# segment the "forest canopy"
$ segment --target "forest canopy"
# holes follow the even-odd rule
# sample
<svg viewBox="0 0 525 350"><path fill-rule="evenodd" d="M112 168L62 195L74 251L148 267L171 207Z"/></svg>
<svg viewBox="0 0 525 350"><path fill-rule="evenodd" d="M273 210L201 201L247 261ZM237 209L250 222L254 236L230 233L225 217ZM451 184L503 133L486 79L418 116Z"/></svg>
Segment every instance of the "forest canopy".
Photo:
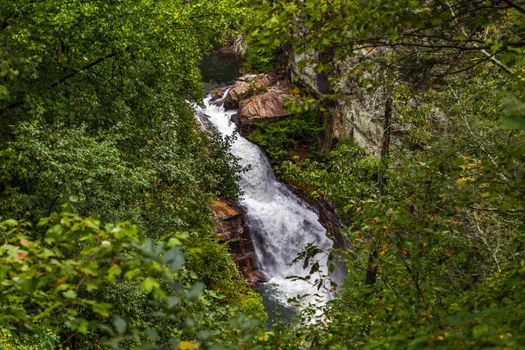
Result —
<svg viewBox="0 0 525 350"><path fill-rule="evenodd" d="M69 0L0 0L0 349L520 349L525 347L525 2L518 0L381 0L369 1L347 0ZM215 49L241 42L245 73L265 73L287 82L294 98L286 102L291 117L254 125L248 138L264 149L279 180L299 190L310 202L329 203L344 242L328 253L345 275L330 303L300 308L296 320L263 325L268 318L260 296L243 280L228 248L211 235L216 228L209 205L217 199L234 204L242 194L237 183L240 167L229 151L231 140L201 129L195 120L195 106L202 102L204 85L199 67L204 57ZM380 111L380 138L374 148L333 135L340 111L371 99ZM307 249L298 259L311 257ZM316 79L305 79L305 71Z"/></svg>
<svg viewBox="0 0 525 350"><path fill-rule="evenodd" d="M259 298L240 277L227 249L210 236L213 226L208 205L215 198L233 199L237 194L236 180L225 141L197 129L193 104L202 100L202 85L198 67L203 55L221 42L238 13L229 1L0 1L0 237L0 347L22 349L83 348L167 348L209 341L217 343L238 342L233 321L244 312L252 318L265 319ZM214 265L200 264L205 254L214 254Z"/></svg>
<svg viewBox="0 0 525 350"><path fill-rule="evenodd" d="M341 126L341 108L350 105L351 124L360 122L359 118L381 118L381 134L373 152L342 140L330 151L304 158L271 151L270 155L281 178L308 192L312 197L333 203L349 245L339 251L346 261L348 274L340 295L328 307L324 327L310 325L302 329L290 327L268 341L280 348L380 349L441 348L445 349L522 348L525 344L524 334L523 255L525 204L524 72L525 4L521 1L336 1L261 1L252 6L247 23L247 63L256 69L286 71L305 93L295 101L299 115L314 108L328 131L319 138L329 137L331 125ZM258 128L253 140L271 147L279 143L279 133L285 122ZM381 106L379 115L359 114L358 108L367 102ZM299 134L309 128L301 126L287 135Z"/></svg>

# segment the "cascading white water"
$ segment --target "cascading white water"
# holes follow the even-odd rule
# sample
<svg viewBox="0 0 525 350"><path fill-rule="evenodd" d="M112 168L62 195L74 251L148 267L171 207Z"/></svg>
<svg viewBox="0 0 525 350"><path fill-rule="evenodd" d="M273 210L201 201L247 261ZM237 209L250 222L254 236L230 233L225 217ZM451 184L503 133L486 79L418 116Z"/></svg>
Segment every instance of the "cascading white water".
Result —
<svg viewBox="0 0 525 350"><path fill-rule="evenodd" d="M326 237L324 228L319 222L319 216L312 209L284 185L276 180L270 164L264 153L256 145L251 143L236 132L236 126L230 119L237 111L227 111L221 106L210 103L211 98L209 95L204 101L205 108L202 112L222 135L227 136L237 135L231 146L231 153L238 158L242 167L248 167L248 170L240 174L239 186L243 193L239 203L245 208L248 222L261 270L269 277L269 282L275 285L274 296L279 302L286 304L287 299L300 295L317 293L317 288L304 281L287 279L288 276L305 276L308 271L304 269L302 262L291 264L298 254L310 243L317 245L321 250L326 251L332 247L332 241ZM320 262L321 271L326 272L327 259L325 255Z"/></svg>

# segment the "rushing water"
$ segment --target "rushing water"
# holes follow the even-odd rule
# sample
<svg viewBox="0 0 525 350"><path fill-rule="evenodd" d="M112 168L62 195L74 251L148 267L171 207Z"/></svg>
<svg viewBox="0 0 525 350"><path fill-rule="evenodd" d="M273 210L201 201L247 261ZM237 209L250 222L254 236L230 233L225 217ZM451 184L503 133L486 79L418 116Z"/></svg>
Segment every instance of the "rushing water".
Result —
<svg viewBox="0 0 525 350"><path fill-rule="evenodd" d="M243 194L240 199L240 203L246 211L247 221L255 248L260 267L269 279L271 294L274 299L283 305L287 305L287 299L306 294L313 294L318 292L317 288L304 281L287 279L288 276L303 276L307 274L302 261L294 264L291 263L307 244L313 243L325 251L332 247L332 241L326 237L324 228L319 222L318 214L311 209L305 202L294 194L283 184L277 181L268 160L263 152L256 146L237 133L235 124L230 119L237 112L232 110L227 111L221 106L209 102L212 97L208 96L204 101L205 107L202 111L219 132L225 136L237 135L231 147L231 153L238 158L241 166L249 169L239 174L239 185ZM321 270L326 272L326 256L319 255ZM320 299L327 299L327 294L322 294ZM311 298L308 302L314 302Z"/></svg>

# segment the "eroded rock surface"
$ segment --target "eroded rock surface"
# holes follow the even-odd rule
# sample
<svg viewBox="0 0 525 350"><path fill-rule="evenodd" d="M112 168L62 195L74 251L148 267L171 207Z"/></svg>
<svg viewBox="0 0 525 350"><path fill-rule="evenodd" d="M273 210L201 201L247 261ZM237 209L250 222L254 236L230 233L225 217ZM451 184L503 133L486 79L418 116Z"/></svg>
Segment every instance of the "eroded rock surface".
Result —
<svg viewBox="0 0 525 350"><path fill-rule="evenodd" d="M224 102L224 107L227 109L237 109L240 107L240 103L245 99L256 95L262 92L268 91L268 90L272 84L272 78L270 75L262 74L254 75L256 74L249 74L251 75L246 75L238 79L236 83L230 89L226 98Z"/></svg>
<svg viewBox="0 0 525 350"><path fill-rule="evenodd" d="M239 116L250 119L270 119L279 118L290 115L290 111L285 108L285 101L289 96L289 94L283 90L277 88L273 88L268 91L241 101L239 108Z"/></svg>
<svg viewBox="0 0 525 350"><path fill-rule="evenodd" d="M265 282L267 277L260 271L258 265L253 244L250 237L247 226L245 225L244 216L240 208L236 208L223 201L214 201L210 207L214 215L217 228L214 233L218 237L220 241L228 245L237 266L242 276L248 283L252 285L259 282Z"/></svg>
<svg viewBox="0 0 525 350"><path fill-rule="evenodd" d="M297 80L312 93L319 97L326 93L336 93L340 96L337 102L330 106L328 112L329 116L323 142L323 152L328 152L339 140L352 140L362 147L370 154L380 154L383 137L385 109L387 94L384 86L377 86L373 88L364 88L357 83L361 77L358 68L366 60L372 63L381 58L384 50L369 50L365 49L342 61L334 61L334 65L340 73L329 85L326 76L315 71L315 64L320 58L319 53L314 50L304 53L292 55L291 65L292 77ZM380 70L367 73L370 77L380 74ZM392 137L393 144L397 141L394 133Z"/></svg>
<svg viewBox="0 0 525 350"><path fill-rule="evenodd" d="M238 109L239 111L234 120L238 126L242 134L246 134L254 121L279 119L291 115L291 113L285 106L285 102L291 95L288 84L280 80L276 76L269 74L261 74L257 75L247 75L239 79L229 91L225 99L224 105L226 109Z"/></svg>
<svg viewBox="0 0 525 350"><path fill-rule="evenodd" d="M214 102L219 100L223 98L226 91L226 89L224 88L216 88L210 92L211 96L211 102Z"/></svg>

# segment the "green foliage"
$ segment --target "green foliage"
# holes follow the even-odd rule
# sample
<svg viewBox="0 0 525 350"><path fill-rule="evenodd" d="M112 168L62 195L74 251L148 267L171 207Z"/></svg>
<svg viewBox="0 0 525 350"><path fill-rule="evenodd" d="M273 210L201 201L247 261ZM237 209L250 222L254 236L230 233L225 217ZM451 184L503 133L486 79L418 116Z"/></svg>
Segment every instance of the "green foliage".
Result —
<svg viewBox="0 0 525 350"><path fill-rule="evenodd" d="M83 213L102 213L107 220L121 220L127 218L137 223L141 221L140 213L141 199L137 194L150 187L148 169L134 168L127 162L113 140L103 137L88 136L86 128L68 129L62 125L48 126L37 121L20 124L15 135L16 141L9 142L9 147L2 152L2 182L7 185L3 192L2 213L8 217L21 216L27 212L36 217L48 215L49 211L74 196Z"/></svg>
<svg viewBox="0 0 525 350"><path fill-rule="evenodd" d="M294 115L281 120L270 122L261 122L257 123L249 134L248 139L262 147L267 153L274 164L277 164L289 158L294 152L305 153L315 152L320 135L323 131L323 127L317 120L316 112L311 112Z"/></svg>
<svg viewBox="0 0 525 350"><path fill-rule="evenodd" d="M347 260L348 274L341 295L326 308L324 324L310 324L303 329L295 326L273 329L261 344L269 349L318 348L342 349L493 348L523 348L523 297L516 293L523 288L524 173L525 169L523 127L523 6L517 2L506 3L457 1L261 1L253 6L253 19L246 23L250 44L257 50L269 54L273 45L292 51L292 57L303 59L294 66L311 76L313 71L327 75L331 93L361 98L359 91L385 91L394 98L393 130L397 143L392 145L390 155L381 159L349 144L339 144L326 159L280 159L277 165L282 178L302 188L315 198L326 199L335 204L351 247L338 252ZM370 270L378 275L375 283L366 283ZM315 316L315 311L308 311L303 317Z"/></svg>
<svg viewBox="0 0 525 350"><path fill-rule="evenodd" d="M0 348L39 348L244 349L313 349L524 348L524 326L525 170L523 122L523 9L518 2L422 1L260 0L243 9L233 0L90 1L0 1ZM278 326L256 338L258 321L266 320L260 298L242 281L226 248L210 237L212 225L208 203L216 197L233 200L238 196L235 161L228 152L228 142L198 130L192 105L203 95L198 63L237 23L244 10L249 46L246 58L252 69L269 70L285 58L306 54L301 64L327 76L334 94L316 97L321 101L333 100L341 90L341 77L364 88L386 87L394 101L394 131L400 132L400 141L383 160L349 143L342 143L325 158L310 159L323 128L314 111L317 101L311 97L294 106L295 117L256 126L250 138L266 149L283 178L334 204L350 246L337 254L346 259L348 275L339 297L327 304L321 322L313 322L320 310L305 309L301 325ZM351 76L339 77L341 63L355 63ZM369 284L364 277L375 267L378 280ZM308 258L316 250L312 247L301 257ZM72 201L78 214L65 204Z"/></svg>
<svg viewBox="0 0 525 350"><path fill-rule="evenodd" d="M105 228L95 219L82 219L72 214L67 207L63 212L40 220L38 226L34 228L28 223L10 219L2 222L1 228L5 243L1 247L2 268L0 269L2 297L0 304L2 309L1 323L3 332L16 334L20 342L44 348L54 347L59 342L72 340L67 337L61 339L60 333L65 332L73 337L77 334L88 334L99 330L97 323L110 315L112 304L101 302L98 295L99 291L121 281L142 281L143 286L147 280L146 276L162 275L168 272L145 257L141 258L138 253L141 243L137 228L129 224L109 225ZM156 289L153 294L160 296L165 293ZM170 271L175 274L181 266Z"/></svg>
<svg viewBox="0 0 525 350"><path fill-rule="evenodd" d="M472 84L459 89L431 90L417 96L416 105L407 105L405 96L396 96L395 108L396 128L411 130L397 147L393 147L388 161L382 164L379 157L368 155L360 147L341 142L325 161L292 159L279 164L281 177L308 191L311 196L325 198L336 204L341 222L346 224L343 230L350 242L350 248L333 253L347 258L348 274L341 295L326 307L324 324L316 323L305 328L291 326L282 329L280 334L268 333L263 344L269 348L408 349L437 348L449 349L490 347L499 349L524 347L523 324L524 298L518 291L523 288L524 176L525 166L523 134L502 128L504 106L497 91L498 80L473 80ZM371 255L376 252L377 280L373 285L365 283ZM381 172L387 182L382 190L379 184ZM307 319L317 312L313 310L303 315Z"/></svg>
<svg viewBox="0 0 525 350"><path fill-rule="evenodd" d="M523 130L525 129L525 103L519 100L515 97L512 97L507 100L505 112L506 118L503 125L508 129Z"/></svg>
<svg viewBox="0 0 525 350"><path fill-rule="evenodd" d="M217 299L227 305L236 305L240 312L244 312L261 321L265 321L267 316L262 305L261 297L248 287L245 281L242 280L226 246L221 244L215 239L211 237L200 237L196 240L186 241L187 248L190 253L188 257L188 266L205 285L219 295Z"/></svg>
<svg viewBox="0 0 525 350"><path fill-rule="evenodd" d="M379 166L378 158L374 156L368 156L357 146L351 143L340 143L328 156L326 164L312 159L306 159L302 162L286 161L281 164L279 171L283 178L300 187L310 189L309 194L316 198L322 196L327 197L341 208L342 213L347 214L356 198L366 198L374 194Z"/></svg>
<svg viewBox="0 0 525 350"><path fill-rule="evenodd" d="M523 258L525 151L523 128L523 48L524 8L519 2L419 1L263 1L253 5L253 19L246 23L249 33L249 43L264 57L275 47L286 48L302 59L295 68L327 74L332 92L351 95L354 88L386 90L394 98L393 129L396 139L389 156L375 157L350 144L339 144L325 161L289 159L278 164L282 177L306 190L314 197L324 197L336 204L350 247L339 253L347 257L348 275L341 296L327 306L323 323L276 328L260 342L265 348L396 349L439 348L451 349L468 348L518 349L524 347L523 330ZM377 270L377 280L372 285L365 277L372 268Z"/></svg>
<svg viewBox="0 0 525 350"><path fill-rule="evenodd" d="M415 0L366 2L340 0L292 1L279 1L261 0L252 6L250 20L245 22L251 34L252 45L261 46L290 45L298 52L307 52L314 48L317 52L330 53L336 58L345 58L364 48L387 47L410 56L414 72L423 78L429 78L428 64L438 67L442 63L431 57L437 50L462 53L465 60L470 59L469 50L478 55L484 48L512 64L522 64L519 54L523 48L520 42L523 26L523 18L516 8L501 7L487 1L481 2L486 6L480 6L462 1L438 1L431 3ZM313 62L324 65L331 62ZM498 30L492 30L498 25ZM418 68L423 70L416 73Z"/></svg>
<svg viewBox="0 0 525 350"><path fill-rule="evenodd" d="M246 65L251 69L260 72L268 72L274 69L278 63L284 50L289 33L286 32L286 28L279 21L280 17L276 16L270 18L269 15L273 10L273 6L279 5L266 1L259 1L255 4L243 0L239 2L247 8L243 22L245 25L245 30L248 34L246 38L247 46L245 57Z"/></svg>
<svg viewBox="0 0 525 350"><path fill-rule="evenodd" d="M202 100L202 87L198 65L203 55L224 40L217 32L227 35L236 23L240 11L231 0L203 1L164 0L67 2L48 0L0 2L0 214L2 222L0 246L0 338L6 348L167 348L238 344L248 349L250 342L238 340L251 332L256 323L247 319L265 318L261 302L240 278L231 258L224 248L207 237L213 229L209 204L215 198L234 200L238 196L235 159L228 153L229 143L214 135L200 131L194 117L194 104ZM200 240L206 250L216 252L214 276L203 265L190 269L196 251L183 251L182 241L194 240L192 248L198 249ZM68 210L53 214L70 201L79 216ZM237 324L240 312L245 312L243 328ZM135 224L105 225L100 223L123 221Z"/></svg>
<svg viewBox="0 0 525 350"><path fill-rule="evenodd" d="M10 219L0 223L1 234L5 242L0 248L0 275L1 339L8 344L41 348L54 348L62 345L88 349L103 344L112 348L154 346L165 349L168 344L176 344L183 340L198 342L237 343L237 326L231 321L241 310L261 318L260 301L248 292L246 296L235 301L250 305L244 308L231 303L219 303L224 297L196 281L195 272L185 268L185 255L180 245L186 235L175 236L167 243L155 243L142 237L137 227L126 223L102 226L99 221L91 218L81 219L65 207L62 212L40 220L38 226ZM257 324L245 321L252 326L243 330L248 331ZM237 284L239 288L244 286L238 277Z"/></svg>
<svg viewBox="0 0 525 350"><path fill-rule="evenodd" d="M261 47L253 46L249 46L244 56L245 63L248 69L258 72L265 73L272 71L277 64L281 51L279 46L269 48L267 45Z"/></svg>
<svg viewBox="0 0 525 350"><path fill-rule="evenodd" d="M463 82L471 77L487 74L486 68L509 75L508 81L498 87L502 92L502 98L509 99L508 116L505 123L508 128L523 129L523 116L524 48L525 8L518 2L507 2L503 4L487 0L472 2L461 0L441 0L432 2L416 0L387 0L366 2L354 0L261 0L247 5L249 16L244 23L249 45L261 57L268 57L276 47L291 54L295 67L311 77L314 72L328 75L333 92L345 94L343 81L348 80L365 88L386 86L395 91L402 83L417 92L432 87L443 87L453 83ZM470 76L461 75L468 71Z"/></svg>
<svg viewBox="0 0 525 350"><path fill-rule="evenodd" d="M215 31L233 24L237 12L228 0L191 2L179 1L134 1L111 3L96 0L88 5L78 2L64 3L49 0L37 2L26 1L1 5L0 16L5 26L0 33L3 44L0 53L3 63L0 78L6 97L0 101L2 132L0 139L2 164L0 189L2 216L19 218L47 216L74 195L79 212L84 216L94 215L110 221L132 220L143 228L148 236L153 237L179 229L209 230L209 212L207 208L210 198L219 197L234 199L237 194L235 171L227 151L228 144L216 137L206 135L198 131L190 101L201 101L201 85L197 66L203 54L220 40Z"/></svg>

